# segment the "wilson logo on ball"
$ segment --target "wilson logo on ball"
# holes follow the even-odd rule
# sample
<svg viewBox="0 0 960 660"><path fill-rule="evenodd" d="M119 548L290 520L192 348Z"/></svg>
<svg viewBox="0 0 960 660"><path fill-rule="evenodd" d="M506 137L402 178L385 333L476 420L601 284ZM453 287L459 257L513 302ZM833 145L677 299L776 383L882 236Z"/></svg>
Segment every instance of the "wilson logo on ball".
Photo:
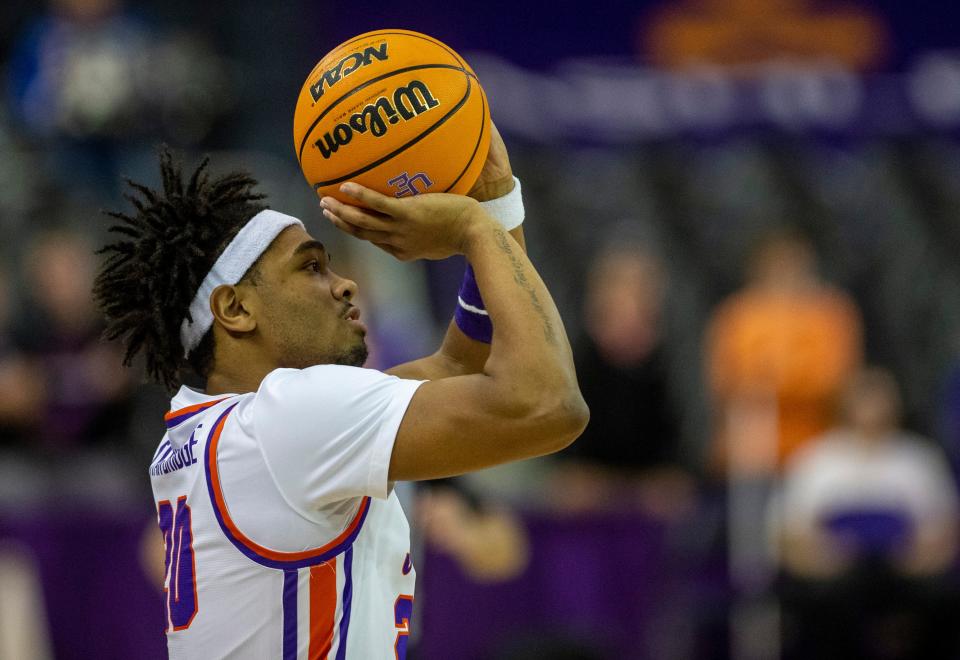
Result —
<svg viewBox="0 0 960 660"><path fill-rule="evenodd" d="M369 130L374 137L383 137L388 131L390 124L396 124L401 120L408 121L439 106L441 102L435 98L426 84L418 80L414 80L407 85L398 87L393 93L392 100L384 95L351 116L347 122L339 123L314 143L324 159L328 159L342 147L348 145L356 133L364 134Z"/></svg>
<svg viewBox="0 0 960 660"><path fill-rule="evenodd" d="M384 42L375 47L371 46L365 48L362 52L352 53L341 60L333 67L324 72L316 83L310 86L310 92L314 101L319 101L324 93L324 86L329 89L342 79L357 71L361 67L369 65L373 60L386 61L389 57L387 51L388 43Z"/></svg>

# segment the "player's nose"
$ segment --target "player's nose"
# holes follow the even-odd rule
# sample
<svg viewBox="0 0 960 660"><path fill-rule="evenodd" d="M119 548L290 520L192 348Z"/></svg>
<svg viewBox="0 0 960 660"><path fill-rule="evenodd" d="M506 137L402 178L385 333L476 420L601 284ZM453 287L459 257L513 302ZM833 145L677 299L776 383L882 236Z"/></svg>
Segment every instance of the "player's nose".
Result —
<svg viewBox="0 0 960 660"><path fill-rule="evenodd" d="M335 299L349 301L357 295L358 287L356 283L352 280L335 275L332 284L332 291Z"/></svg>

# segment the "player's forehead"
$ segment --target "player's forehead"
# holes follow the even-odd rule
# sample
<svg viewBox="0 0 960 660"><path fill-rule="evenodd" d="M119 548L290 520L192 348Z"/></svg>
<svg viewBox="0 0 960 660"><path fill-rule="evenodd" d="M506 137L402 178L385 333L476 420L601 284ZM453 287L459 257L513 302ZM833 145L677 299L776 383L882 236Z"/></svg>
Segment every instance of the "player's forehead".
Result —
<svg viewBox="0 0 960 660"><path fill-rule="evenodd" d="M268 268L276 267L281 268L305 254L314 254L324 251L324 246L301 226L295 224L286 228L281 232L262 256L262 265Z"/></svg>

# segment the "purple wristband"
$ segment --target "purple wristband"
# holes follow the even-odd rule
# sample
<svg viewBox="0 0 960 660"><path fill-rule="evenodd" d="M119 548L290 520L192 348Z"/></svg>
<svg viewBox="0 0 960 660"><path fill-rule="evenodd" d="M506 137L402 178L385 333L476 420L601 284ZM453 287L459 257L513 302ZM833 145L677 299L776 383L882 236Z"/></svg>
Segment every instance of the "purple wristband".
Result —
<svg viewBox="0 0 960 660"><path fill-rule="evenodd" d="M491 343L493 328L491 320L485 309L474 275L472 268L468 262L458 296L458 302L454 316L455 322L462 332L472 339L485 343Z"/></svg>

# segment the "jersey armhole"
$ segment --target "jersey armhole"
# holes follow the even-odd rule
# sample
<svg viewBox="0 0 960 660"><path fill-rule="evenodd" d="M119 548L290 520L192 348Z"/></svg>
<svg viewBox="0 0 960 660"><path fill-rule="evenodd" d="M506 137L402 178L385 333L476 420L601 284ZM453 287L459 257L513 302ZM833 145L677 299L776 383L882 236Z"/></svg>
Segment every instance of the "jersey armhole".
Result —
<svg viewBox="0 0 960 660"><path fill-rule="evenodd" d="M362 528L370 507L370 497L360 497L356 510L348 517L348 521L337 535L322 545L296 552L278 551L258 543L244 534L232 519L219 480L219 454L217 450L221 433L234 406L223 412L210 432L204 452L204 458L207 486L214 511L221 530L240 552L259 564L273 568L290 569L316 565L340 554L351 546ZM278 485L267 463L268 473L284 501L293 511L313 524L320 525L303 511L293 506Z"/></svg>
<svg viewBox="0 0 960 660"><path fill-rule="evenodd" d="M258 438L257 437L256 442L258 451L265 466L267 472L270 477L271 483L287 506L296 514L308 522L314 525L322 526L323 522L319 513L313 515L308 511L294 503L288 496L280 484ZM359 510L363 504L364 496L356 496L357 505L353 510L351 514L347 517L347 521L344 525L334 536L335 538L341 535L350 525L356 517Z"/></svg>

